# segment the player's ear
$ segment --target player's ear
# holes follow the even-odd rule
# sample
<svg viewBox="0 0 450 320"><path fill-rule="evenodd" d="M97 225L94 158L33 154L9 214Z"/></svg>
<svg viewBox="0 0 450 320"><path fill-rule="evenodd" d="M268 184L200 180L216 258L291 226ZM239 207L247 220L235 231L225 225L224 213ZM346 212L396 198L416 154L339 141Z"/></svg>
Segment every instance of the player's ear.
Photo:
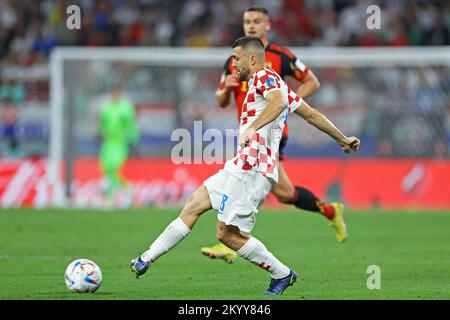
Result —
<svg viewBox="0 0 450 320"><path fill-rule="evenodd" d="M270 30L271 29L271 25L269 21L267 21L265 31L266 29L266 32Z"/></svg>

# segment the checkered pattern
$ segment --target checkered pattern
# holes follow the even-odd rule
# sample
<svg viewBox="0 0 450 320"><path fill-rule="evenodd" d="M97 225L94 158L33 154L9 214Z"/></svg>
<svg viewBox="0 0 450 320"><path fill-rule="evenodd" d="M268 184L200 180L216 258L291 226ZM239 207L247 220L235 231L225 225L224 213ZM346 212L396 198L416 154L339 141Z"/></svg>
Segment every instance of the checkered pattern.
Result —
<svg viewBox="0 0 450 320"><path fill-rule="evenodd" d="M260 133L256 133L253 137L248 147L242 148L238 146L238 156L234 160L234 164L244 170L250 170L253 168L257 168L260 173L265 176L271 177L277 172L273 171L277 168L278 156L278 151L272 152L272 149L266 145L266 138Z"/></svg>
<svg viewBox="0 0 450 320"><path fill-rule="evenodd" d="M238 146L236 157L227 162L225 168L230 171L238 172L241 170L254 170L276 182L278 181L278 158L279 154L278 149L284 127L288 116L288 112L292 112L300 106L302 99L294 93L274 70L264 68L257 71L248 83L249 87L242 109L242 115L240 121L239 135L243 134L259 116L266 106L266 102L265 98L270 92L277 91L281 92L286 102L286 108L275 120L259 130L252 138L248 145L244 147Z"/></svg>

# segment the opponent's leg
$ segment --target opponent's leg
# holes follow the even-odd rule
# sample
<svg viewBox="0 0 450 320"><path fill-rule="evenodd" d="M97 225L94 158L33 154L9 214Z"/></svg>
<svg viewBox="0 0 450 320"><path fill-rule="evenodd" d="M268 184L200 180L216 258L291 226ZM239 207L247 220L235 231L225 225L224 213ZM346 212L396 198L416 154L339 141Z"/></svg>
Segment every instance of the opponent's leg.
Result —
<svg viewBox="0 0 450 320"><path fill-rule="evenodd" d="M328 203L319 199L309 190L299 186L294 186L290 180L281 162L279 164L279 182L273 185L271 191L277 198L281 202L287 204L293 204L298 208L309 211L318 212L330 220L330 225L335 229L336 237L339 242L345 241L348 237L347 228L343 218L344 207L342 203L335 202L333 203Z"/></svg>
<svg viewBox="0 0 450 320"><path fill-rule="evenodd" d="M220 242L236 251L238 255L265 270L269 271L271 274L271 282L269 288L264 294L277 295L282 294L283 291L297 281L297 274L280 261L267 249L263 243L254 237L247 235L241 233L238 227L228 225L218 220L217 229L217 236Z"/></svg>
<svg viewBox="0 0 450 320"><path fill-rule="evenodd" d="M191 231L201 214L212 208L208 192L204 184L191 195L178 218L171 222L168 226L152 244L151 244L149 249L137 258L132 260L130 266L132 271L138 276L143 275L154 261L179 243L192 232Z"/></svg>
<svg viewBox="0 0 450 320"><path fill-rule="evenodd" d="M234 263L235 260L237 255L236 252L220 242L217 243L217 244L211 247L202 247L201 250L202 254L212 259L221 259L225 261L226 263L230 264Z"/></svg>

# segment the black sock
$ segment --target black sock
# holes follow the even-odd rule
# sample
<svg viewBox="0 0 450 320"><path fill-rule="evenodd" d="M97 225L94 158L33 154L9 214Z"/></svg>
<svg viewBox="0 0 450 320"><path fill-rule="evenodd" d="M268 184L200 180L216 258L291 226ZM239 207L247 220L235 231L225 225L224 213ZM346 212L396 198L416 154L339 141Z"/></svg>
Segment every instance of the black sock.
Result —
<svg viewBox="0 0 450 320"><path fill-rule="evenodd" d="M296 196L293 204L298 208L310 211L319 212L321 212L317 204L320 200L310 191L307 189L303 188L299 186L295 186L296 192Z"/></svg>

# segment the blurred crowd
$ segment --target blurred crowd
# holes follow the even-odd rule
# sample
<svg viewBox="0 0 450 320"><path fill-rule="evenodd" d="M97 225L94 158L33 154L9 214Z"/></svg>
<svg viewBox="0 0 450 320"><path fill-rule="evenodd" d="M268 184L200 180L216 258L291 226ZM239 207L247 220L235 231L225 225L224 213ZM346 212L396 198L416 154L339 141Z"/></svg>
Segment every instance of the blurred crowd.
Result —
<svg viewBox="0 0 450 320"><path fill-rule="evenodd" d="M22 62L31 63L38 58L31 53L37 53L46 57L55 45L116 46L229 46L233 40L242 35L242 12L256 2L248 0L72 0L1 0L0 5L0 58L12 53ZM443 0L398 0L394 1L358 0L262 0L257 3L268 8L273 27L270 36L282 45L291 46L371 46L446 45L450 44L449 34L450 20L450 2ZM66 27L67 7L76 3L81 9L81 30L76 33ZM371 31L365 27L368 16L367 7L376 3L381 9L381 30Z"/></svg>
<svg viewBox="0 0 450 320"><path fill-rule="evenodd" d="M13 101L22 101L26 99L46 99L48 90L48 72L47 61L52 48L58 45L108 46L228 46L238 37L242 35L242 12L256 2L248 0L61 0L0 0L0 100L6 97ZM262 0L257 2L268 9L272 23L272 30L269 34L270 40L286 46L371 46L450 45L450 2L443 0L398 0L394 1L356 0ZM368 16L367 7L376 3L381 9L381 30L370 30L365 27ZM69 30L65 24L68 17L67 6L77 4L81 10L81 30ZM25 78L27 82L26 89L24 83Z"/></svg>
<svg viewBox="0 0 450 320"><path fill-rule="evenodd" d="M107 46L228 46L238 37L242 35L242 12L256 2L249 0L58 0L1 0L0 5L0 66L1 70L0 99L7 96L14 101L20 101L26 98L41 98L47 90L46 84L37 81L48 77L47 61L52 48L58 45ZM406 0L386 1L364 0L262 0L257 2L268 9L272 23L272 30L269 34L270 40L286 46L395 46L450 45L450 2L443 0ZM370 30L365 27L368 16L367 7L376 3L381 9L381 30ZM67 6L77 4L81 10L81 30L69 30L66 25L68 15ZM37 79L30 87L24 88L21 79Z"/></svg>

